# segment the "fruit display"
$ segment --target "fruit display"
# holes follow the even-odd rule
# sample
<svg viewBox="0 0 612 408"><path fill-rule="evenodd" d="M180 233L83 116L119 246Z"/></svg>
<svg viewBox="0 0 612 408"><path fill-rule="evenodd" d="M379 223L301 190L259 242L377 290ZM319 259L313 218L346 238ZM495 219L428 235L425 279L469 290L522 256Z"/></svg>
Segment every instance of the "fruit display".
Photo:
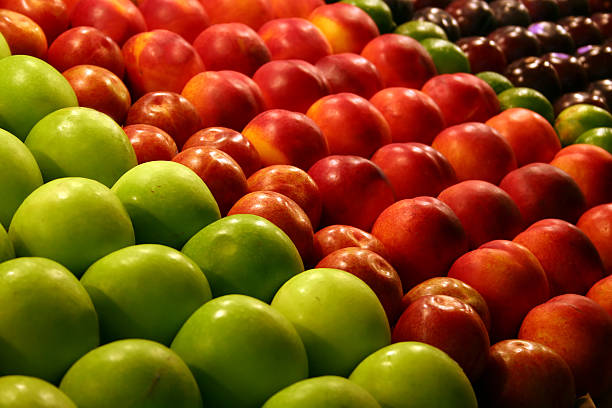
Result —
<svg viewBox="0 0 612 408"><path fill-rule="evenodd" d="M612 408L612 2L608 0L0 0L0 408Z"/></svg>

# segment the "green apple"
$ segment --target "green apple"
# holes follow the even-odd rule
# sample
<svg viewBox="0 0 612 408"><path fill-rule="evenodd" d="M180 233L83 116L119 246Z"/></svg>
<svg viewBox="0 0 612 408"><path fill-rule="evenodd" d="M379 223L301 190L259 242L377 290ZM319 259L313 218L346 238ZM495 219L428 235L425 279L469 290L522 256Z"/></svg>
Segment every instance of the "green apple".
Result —
<svg viewBox="0 0 612 408"><path fill-rule="evenodd" d="M11 53L10 48L5 38L1 32L0 35L0 59L2 59L6 57L11 56Z"/></svg>
<svg viewBox="0 0 612 408"><path fill-rule="evenodd" d="M470 382L459 365L444 352L432 346L418 342L398 342L376 351L361 362L350 375L349 379L370 392L383 408L420 408L425 407L448 408L477 408L477 401Z"/></svg>
<svg viewBox="0 0 612 408"><path fill-rule="evenodd" d="M79 278L93 262L114 251L134 244L134 231L128 214L118 198L105 185L93 180L76 177L70 177L51 181L39 187L28 196L16 211L8 231L17 256L36 256L50 258L62 264Z"/></svg>
<svg viewBox="0 0 612 408"><path fill-rule="evenodd" d="M40 170L36 161L29 150L22 141L8 132L0 129L0 198L0 223L7 228L10 224L13 214L25 198L35 189L44 183Z"/></svg>
<svg viewBox="0 0 612 408"><path fill-rule="evenodd" d="M285 387L308 377L308 366L306 352L298 334L289 321L281 313L259 300L245 295L226 295L212 300L201 307L190 317L180 330L173 342L171 347L187 364L195 375L206 407L243 408L259 408L269 397Z"/></svg>
<svg viewBox="0 0 612 408"><path fill-rule="evenodd" d="M428 21L413 20L404 23L400 25L395 29L395 33L408 36L418 41L421 41L427 38L437 38L445 40L449 40L444 30L438 25Z"/></svg>
<svg viewBox="0 0 612 408"><path fill-rule="evenodd" d="M333 376L323 376L303 380L293 384L285 388L274 395L264 404L262 408L316 408L320 407L331 408L350 408L354 407L365 408L381 408L378 403L365 389L343 377Z"/></svg>
<svg viewBox="0 0 612 408"><path fill-rule="evenodd" d="M376 24L381 34L390 33L395 29L396 25L393 19L392 13L390 8L385 1L381 0L341 0L341 2L353 5L359 7L369 15Z"/></svg>
<svg viewBox="0 0 612 408"><path fill-rule="evenodd" d="M491 71L483 71L476 74L477 77L485 81L488 85L492 87L496 94L500 94L502 92L506 90L514 87L511 81L506 77L499 73Z"/></svg>
<svg viewBox="0 0 612 408"><path fill-rule="evenodd" d="M81 356L98 345L99 341L97 316L90 298L81 284L67 269L50 259L25 257L10 260L0 264L0 340L0 373L34 376L56 384L68 368Z"/></svg>
<svg viewBox="0 0 612 408"><path fill-rule="evenodd" d="M0 263L15 257L14 249L11 241L4 227L0 223Z"/></svg>
<svg viewBox="0 0 612 408"><path fill-rule="evenodd" d="M602 108L589 104L577 104L569 107L560 112L555 121L554 127L558 134L563 146L571 145L578 137L585 132L591 129L602 127L612 127L612 114Z"/></svg>
<svg viewBox="0 0 612 408"><path fill-rule="evenodd" d="M193 375L187 366L172 350L161 344L149 340L139 339L126 339L103 345L87 353L71 366L61 381L59 388L74 401L79 408L116 408L120 407L139 408L199 408L203 406L199 391Z"/></svg>
<svg viewBox="0 0 612 408"><path fill-rule="evenodd" d="M444 39L434 38L427 38L420 41L421 45L425 48L435 64L438 74L448 74L460 72L470 73L471 71L470 64L467 55L454 43Z"/></svg>
<svg viewBox="0 0 612 408"><path fill-rule="evenodd" d="M18 375L11 375L0 377L0 408L78 408L63 392L53 385L45 381L38 378Z"/></svg>
<svg viewBox="0 0 612 408"><path fill-rule="evenodd" d="M91 297L99 317L101 338L104 343L124 338L143 338L169 345L182 325L192 313L212 297L207 279L195 262L177 250L169 247L153 244L143 244L120 249L95 262L81 278L81 282Z"/></svg>
<svg viewBox="0 0 612 408"><path fill-rule="evenodd" d="M208 279L214 297L229 294L244 294L264 301L269 302L280 287L293 276L303 271L303 263L295 245L281 229L269 221L259 216L247 214L238 214L223 218L207 226L192 237L181 250L197 263Z"/></svg>
<svg viewBox="0 0 612 408"><path fill-rule="evenodd" d="M40 168L44 180L48 181L63 177L84 177L96 180L110 187L127 171L137 165L137 159L133 148L127 136L121 127L109 116L93 109L82 107L73 107L60 109L44 117L32 128L25 141L26 146L30 149Z"/></svg>
<svg viewBox="0 0 612 408"><path fill-rule="evenodd" d="M531 110L539 114L549 121L552 125L555 119L554 109L551 103L543 94L532 88L520 87L512 87L499 93L498 96L501 111L513 108L519 107Z"/></svg>
<svg viewBox="0 0 612 408"><path fill-rule="evenodd" d="M34 125L49 113L64 107L78 106L78 101L75 93L69 83L60 72L44 61L35 57L24 55L14 55L0 59L0 119L0 128L7 130L23 141Z"/></svg>
<svg viewBox="0 0 612 408"><path fill-rule="evenodd" d="M583 133L576 139L575 143L578 144L584 143L585 144L591 144L603 148L612 154L612 127L596 127L598 128L593 128Z"/></svg>
<svg viewBox="0 0 612 408"><path fill-rule="evenodd" d="M390 343L390 327L384 310L373 290L359 278L347 272L335 269L319 268L306 271L292 278L281 287L274 297L271 306L278 310L294 324L306 348L309 360L309 369L311 376L328 375L346 376L368 355Z"/></svg>
<svg viewBox="0 0 612 408"><path fill-rule="evenodd" d="M127 210L133 222L137 243L156 243L179 249L195 234L204 227L220 218L219 208L212 194L202 179L194 172L182 164L169 161L154 161L141 164L130 170L119 179L112 188Z"/></svg>

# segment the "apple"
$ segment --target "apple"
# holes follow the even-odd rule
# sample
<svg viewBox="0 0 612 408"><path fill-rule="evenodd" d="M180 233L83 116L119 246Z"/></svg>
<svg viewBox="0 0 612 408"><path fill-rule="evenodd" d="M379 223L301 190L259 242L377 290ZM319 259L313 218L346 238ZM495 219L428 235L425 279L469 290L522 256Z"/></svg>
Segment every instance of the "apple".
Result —
<svg viewBox="0 0 612 408"><path fill-rule="evenodd" d="M331 225L317 231L314 236L314 244L313 261L317 263L328 255L339 249L350 247L355 247L368 250L378 254L386 259L387 255L386 251L382 243L375 237L371 234L358 228L347 225Z"/></svg>
<svg viewBox="0 0 612 408"><path fill-rule="evenodd" d="M298 251L288 236L278 227L271 222L259 216L250 214L238 214L225 217L205 227L195 234L183 247L182 252L195 261L207 277L214 297L236 293L251 296L266 302L270 302L275 293L287 280L303 271L303 264Z"/></svg>
<svg viewBox="0 0 612 408"><path fill-rule="evenodd" d="M178 152L177 146L171 136L159 128L150 125L142 124L128 125L123 128L134 150L139 164L150 161L161 160L171 160Z"/></svg>
<svg viewBox="0 0 612 408"><path fill-rule="evenodd" d="M37 58L44 59L47 53L48 43L42 28L31 19L25 15L8 9L0 9L0 33L5 39L13 55L29 55Z"/></svg>
<svg viewBox="0 0 612 408"><path fill-rule="evenodd" d="M512 82L515 87L525 87L534 89L540 92L550 100L554 100L561 95L561 84L560 79L554 67L548 60L533 56L528 56L514 61L507 66L504 75Z"/></svg>
<svg viewBox="0 0 612 408"><path fill-rule="evenodd" d="M480 0L453 0L444 10L457 20L462 36L472 36L487 35L496 28L497 24L494 14L487 2Z"/></svg>
<svg viewBox="0 0 612 408"><path fill-rule="evenodd" d="M390 343L390 329L385 312L376 295L369 286L357 277L347 272L336 269L318 268L303 272L293 277L280 288L271 302L271 306L285 316L296 328L304 344L308 358L309 376L332 375L346 376L367 356Z"/></svg>
<svg viewBox="0 0 612 408"><path fill-rule="evenodd" d="M5 228L0 223L0 263L15 258L15 254L13 246L11 241L7 233Z"/></svg>
<svg viewBox="0 0 612 408"><path fill-rule="evenodd" d="M4 401L10 401L15 406L47 406L51 408L77 408L75 404L68 397L68 396L56 387L48 382L35 377L19 375L5 375L0 380L0 398Z"/></svg>
<svg viewBox="0 0 612 408"><path fill-rule="evenodd" d="M585 296L593 300L601 306L612 316L612 275L608 275L597 282L590 288Z"/></svg>
<svg viewBox="0 0 612 408"><path fill-rule="evenodd" d="M183 37L187 42L192 43L199 34L210 25L210 21L202 3L197 0L186 0L181 1L169 0L143 0L139 2L138 7L146 23L148 31L159 29L165 29L176 33Z"/></svg>
<svg viewBox="0 0 612 408"><path fill-rule="evenodd" d="M521 0L528 10L532 21L536 22L546 20L553 21L558 20L560 15L560 11L559 6L556 0Z"/></svg>
<svg viewBox="0 0 612 408"><path fill-rule="evenodd" d="M591 129L601 127L612 127L612 114L602 108L588 104L576 104L565 109L555 118L554 126L563 146L569 145L575 142L578 137L583 133Z"/></svg>
<svg viewBox="0 0 612 408"><path fill-rule="evenodd" d="M34 125L49 113L64 107L78 106L77 98L68 81L56 70L52 66L41 60L34 57L23 55L13 55L0 60L0 87L3 91L0 95L0 104L3 108L0 112L0 128L4 129L18 137L19 139L24 140Z"/></svg>
<svg viewBox="0 0 612 408"><path fill-rule="evenodd" d="M81 283L90 295L98 316L102 343L128 338L138 338L156 341L168 346L183 324L196 309L213 298L207 279L195 262L177 250L165 246L153 244L143 244L124 248L107 255L91 265L80 279ZM141 282L148 282L145 286Z"/></svg>
<svg viewBox="0 0 612 408"><path fill-rule="evenodd" d="M528 28L528 30L537 36L540 44L540 49L542 54L553 52L557 52L571 54L575 51L575 45L573 40L568 31L562 26L551 21L542 21L531 24Z"/></svg>
<svg viewBox="0 0 612 408"><path fill-rule="evenodd" d="M480 382L476 386L479 402L484 406L493 406L501 408L514 408L519 406L572 408L576 399L573 375L569 367L562 357L550 348L534 341L512 339L502 341L493 345L488 353L488 361Z"/></svg>
<svg viewBox="0 0 612 408"><path fill-rule="evenodd" d="M586 88L588 83L588 75L586 69L577 57L571 55L555 52L550 52L542 56L542 58L550 62L557 73L561 82L561 90L565 93L573 91L580 91ZM556 101L554 105L558 105Z"/></svg>
<svg viewBox="0 0 612 408"><path fill-rule="evenodd" d="M330 93L334 94L345 92L356 94L367 99L371 97L377 92L382 89L382 81L375 65L365 58L357 54L351 53L341 53L327 56L320 59L316 62L316 66L329 85Z"/></svg>
<svg viewBox="0 0 612 408"><path fill-rule="evenodd" d="M203 407L196 380L188 367L176 353L159 343L143 339L126 339L107 344L90 351L73 364L63 377L59 388L79 406L116 406L129 401L133 404L166 406L171 405L178 408Z"/></svg>
<svg viewBox="0 0 612 408"><path fill-rule="evenodd" d="M571 35L577 48L593 44L600 44L603 40L601 31L599 29L592 19L586 16L567 16L557 21L557 23L563 26Z"/></svg>
<svg viewBox="0 0 612 408"><path fill-rule="evenodd" d="M307 18L312 10L326 3L322 0L300 0L288 2L285 0L269 0L269 3L274 15L278 18L296 17Z"/></svg>
<svg viewBox="0 0 612 408"><path fill-rule="evenodd" d="M596 106L605 110L609 111L609 108L605 100L599 95L584 91L577 92L569 92L562 95L556 99L553 106L555 115L559 115L562 111L571 106L579 104L587 104ZM578 139L575 140L574 143L576 143Z"/></svg>
<svg viewBox="0 0 612 408"><path fill-rule="evenodd" d="M21 375L32 376L56 384L65 372L79 357L99 344L98 326L96 312L89 296L75 276L63 266L51 260L38 257L22 257L0 263L0 295L3 317L0 323L0 329L5 345L0 351L1 361L0 365L3 375Z"/></svg>
<svg viewBox="0 0 612 408"><path fill-rule="evenodd" d="M527 8L520 0L494 0L489 5L497 21L499 27L510 26L521 26L526 27L531 24L531 17Z"/></svg>
<svg viewBox="0 0 612 408"><path fill-rule="evenodd" d="M444 352L437 348L420 342L399 342L380 349L370 355L361 362L350 375L349 379L369 391L381 405L390 408L427 407L433 400L438 408L474 408L478 406L475 394L469 380L459 365Z"/></svg>
<svg viewBox="0 0 612 408"><path fill-rule="evenodd" d="M448 38L445 31L438 25L430 21L416 20L412 20L398 26L394 31L394 33L399 34L406 35L415 39L420 42L428 38L438 38L447 40Z"/></svg>
<svg viewBox="0 0 612 408"><path fill-rule="evenodd" d="M201 306L185 323L173 341L171 349L183 359L194 374L205 406L259 407L271 396L287 386L308 377L308 358L304 346L297 331L287 318L274 308L263 302L248 296L234 294L216 298Z"/></svg>
<svg viewBox="0 0 612 408"><path fill-rule="evenodd" d="M506 56L500 46L494 41L489 38L481 36L473 36L459 39L456 43L468 58L471 73L475 74L482 72L491 71L500 73L503 72L507 64Z"/></svg>
<svg viewBox="0 0 612 408"><path fill-rule="evenodd" d="M588 210L581 215L576 225L583 231L595 246L603 263L606 275L612 275L612 204L601 204Z"/></svg>
<svg viewBox="0 0 612 408"><path fill-rule="evenodd" d="M3 34L1 32L0 34L0 59L5 58L11 55L11 52L8 44Z"/></svg>
<svg viewBox="0 0 612 408"><path fill-rule="evenodd" d="M445 275L453 262L468 250L468 241L463 228L458 218L448 206L436 198L423 196L399 201L383 211L376 220L372 229L372 234L382 242L388 254L387 258L401 277L403 290L408 291L416 285L430 278Z"/></svg>
<svg viewBox="0 0 612 408"><path fill-rule="evenodd" d="M205 9L210 19L211 24L228 23L242 23L251 27L252 29L257 30L266 22L274 18L273 10L269 0L207 0L201 2Z"/></svg>
<svg viewBox="0 0 612 408"><path fill-rule="evenodd" d="M525 27L514 25L501 26L488 35L488 38L496 43L503 52L506 58L507 63L510 63L521 58L531 56L536 56L541 54L541 47L537 36Z"/></svg>
<svg viewBox="0 0 612 408"><path fill-rule="evenodd" d="M415 10L413 20L431 22L441 27L445 31L447 38L451 41L457 41L461 36L459 24L456 19L443 9L453 0L416 0L415 5ZM418 6L420 2L423 6Z"/></svg>
<svg viewBox="0 0 612 408"><path fill-rule="evenodd" d="M44 1L36 0L0 0L0 8L12 10L22 14L30 18L40 26L44 33L48 44L50 44L54 39L68 28L69 24L69 15L66 4L61 0L48 0Z"/></svg>

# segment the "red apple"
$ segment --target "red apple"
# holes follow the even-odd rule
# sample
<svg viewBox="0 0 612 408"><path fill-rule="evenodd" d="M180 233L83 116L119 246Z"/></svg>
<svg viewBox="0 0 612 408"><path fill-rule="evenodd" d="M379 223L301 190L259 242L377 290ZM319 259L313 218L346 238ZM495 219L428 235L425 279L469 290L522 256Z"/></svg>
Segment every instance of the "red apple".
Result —
<svg viewBox="0 0 612 408"><path fill-rule="evenodd" d="M139 164L150 161L165 160L171 160L178 154L178 150L176 144L170 135L157 127L145 124L127 125L123 128L129 139L135 152Z"/></svg>
<svg viewBox="0 0 612 408"><path fill-rule="evenodd" d="M192 43L199 34L210 25L208 16L201 2L197 0L143 0L138 2L138 7L144 17L148 30L163 29L174 32L182 36L187 42Z"/></svg>
<svg viewBox="0 0 612 408"><path fill-rule="evenodd" d="M259 29L264 23L274 18L273 12L268 0L200 0L204 6L212 24L227 23L232 23L234 22L246 24L255 30Z"/></svg>
<svg viewBox="0 0 612 408"><path fill-rule="evenodd" d="M5 9L0 9L0 31L7 43L13 56L20 54L33 56L43 60L46 57L48 44L44 33L40 26L28 17L20 13Z"/></svg>
<svg viewBox="0 0 612 408"><path fill-rule="evenodd" d="M466 55L468 59L471 73L475 74L485 71L490 71L502 73L507 65L507 61L504 53L499 45L489 38L481 36L473 36L459 39L456 43Z"/></svg>
<svg viewBox="0 0 612 408"><path fill-rule="evenodd" d="M295 17L307 18L314 9L325 4L324 0L295 0L291 1L283 0L269 0L269 3L274 15L278 18Z"/></svg>
<svg viewBox="0 0 612 408"><path fill-rule="evenodd" d="M369 250L378 254L386 259L387 255L386 251L382 243L375 237L369 233L358 228L346 225L331 225L317 231L314 236L314 247L313 258L314 262L318 262L326 256L337 250L348 247L355 247Z"/></svg>
<svg viewBox="0 0 612 408"><path fill-rule="evenodd" d="M69 14L66 4L61 0L0 0L0 8L5 9L9 9L27 16L38 24L45 34L48 45L55 40L55 38L67 29L69 25Z"/></svg>
<svg viewBox="0 0 612 408"><path fill-rule="evenodd" d="M612 274L612 203L608 204L604 204L594 207L583 213L576 224L588 237L595 246L603 263L606 275Z"/></svg>
<svg viewBox="0 0 612 408"><path fill-rule="evenodd" d="M330 93L334 94L344 92L354 93L365 98L370 98L377 92L382 89L382 81L376 67L367 59L357 54L351 53L342 53L340 54L335 54L324 57L317 61L316 66L329 85Z"/></svg>
<svg viewBox="0 0 612 408"><path fill-rule="evenodd" d="M331 54L332 50L331 46L319 28L306 19L293 17L289 18L279 18L266 22L257 32L266 45L273 60L292 59L302 59L314 65L320 59Z"/></svg>
<svg viewBox="0 0 612 408"><path fill-rule="evenodd" d="M593 300L601 306L612 316L612 275L608 275L597 282L590 288L586 295L589 298Z"/></svg>

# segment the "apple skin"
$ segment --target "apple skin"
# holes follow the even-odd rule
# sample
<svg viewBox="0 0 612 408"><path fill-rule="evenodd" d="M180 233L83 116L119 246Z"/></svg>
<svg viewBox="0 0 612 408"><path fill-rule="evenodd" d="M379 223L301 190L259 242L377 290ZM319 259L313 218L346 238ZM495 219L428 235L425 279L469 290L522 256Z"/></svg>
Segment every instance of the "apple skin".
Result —
<svg viewBox="0 0 612 408"><path fill-rule="evenodd" d="M331 225L317 231L314 236L314 244L313 261L316 263L335 251L344 248L351 247L355 247L368 250L378 254L386 259L387 255L386 251L382 243L375 237L371 234L358 228L347 225Z"/></svg>
<svg viewBox="0 0 612 408"><path fill-rule="evenodd" d="M575 223L583 212L585 205L585 198L578 185L568 173L550 164L536 162L521 167L508 173L498 186L508 193L520 210L525 225L530 225L539 220L547 218L556 218Z"/></svg>
<svg viewBox="0 0 612 408"><path fill-rule="evenodd" d="M586 235L577 227L565 221L556 219L544 219L533 224L517 236L513 240L529 249L538 259L547 275L551 297L567 293L572 293L583 295L599 280L604 277L604 270L602 262L595 247Z"/></svg>
<svg viewBox="0 0 612 408"><path fill-rule="evenodd" d="M458 299L473 308L478 314L488 332L490 329L491 320L489 310L486 302L482 296L472 287L460 280L444 276L445 277L437 277L429 279L415 286L403 296L402 301L404 310L421 297L439 295L446 295Z"/></svg>
<svg viewBox="0 0 612 408"><path fill-rule="evenodd" d="M445 7L445 11L457 20L462 36L469 36L486 35L494 29L497 24L494 14L487 2L479 0L454 0Z"/></svg>
<svg viewBox="0 0 612 408"><path fill-rule="evenodd" d="M518 168L513 150L507 140L495 129L482 123L474 122L465 122L445 129L437 135L433 141L432 146L446 157L454 170L459 181L472 180L483 180L497 185L507 173Z"/></svg>
<svg viewBox="0 0 612 408"><path fill-rule="evenodd" d="M476 386L479 403L485 406L504 408L527 407L548 407L573 408L576 397L573 375L569 367L560 355L550 348L539 343L531 341L513 339L499 342L492 346L488 353L488 361L480 382Z"/></svg>
<svg viewBox="0 0 612 408"><path fill-rule="evenodd" d="M460 220L470 243L470 248L474 249L487 242L498 239L511 240L524 229L521 213L517 206L510 196L503 190L495 185L481 180L467 180L451 186L444 190L438 195L438 199L442 201L450 207Z"/></svg>
<svg viewBox="0 0 612 408"><path fill-rule="evenodd" d="M508 64L509 64L521 58L531 56L536 56L541 54L541 47L537 36L525 27L514 25L504 26L498 28L488 35L487 38L495 42L502 51Z"/></svg>
<svg viewBox="0 0 612 408"><path fill-rule="evenodd" d="M379 71L384 87L402 87L420 89L430 78L434 77L437 73L433 60L422 45L413 38L399 34L383 34L369 41L361 52L362 56L371 61Z"/></svg>
<svg viewBox="0 0 612 408"><path fill-rule="evenodd" d="M319 261L315 268L328 268L344 270L356 276L362 280L374 291L385 310L390 326L394 325L401 312L403 291L400 278L394 268L380 255L367 249L356 247L345 247L337 250L329 254Z"/></svg>
<svg viewBox="0 0 612 408"><path fill-rule="evenodd" d="M192 147L206 146L218 149L230 155L239 165L247 178L261 168L261 159L256 149L244 135L232 129L221 127L209 127L196 132L183 144L182 151Z"/></svg>
<svg viewBox="0 0 612 408"><path fill-rule="evenodd" d="M251 120L242 131L243 136L250 141L257 151L263 166L280 165L291 165L307 171L315 162L329 155L330 152L326 138L323 132L311 118L301 113L280 109L271 109L263 112Z"/></svg>
<svg viewBox="0 0 612 408"><path fill-rule="evenodd" d="M430 278L445 275L453 262L468 250L468 241L463 228L458 218L446 204L436 198L423 196L399 201L383 211L376 220L372 229L372 234L382 242L388 254L387 258L401 277L403 290L408 291L416 285Z"/></svg>
<svg viewBox="0 0 612 408"><path fill-rule="evenodd" d="M456 298L445 295L427 295L419 298L412 302L402 313L393 331L393 342L418 341L434 346L445 352L459 364L472 383L479 378L484 369L490 344L487 329L477 312L468 304Z"/></svg>
<svg viewBox="0 0 612 408"><path fill-rule="evenodd" d="M309 169L308 173L318 186L323 202L321 225L326 226L334 224L347 224L368 231L380 213L395 201L393 188L378 166L363 157L355 156L331 155L318 161Z"/></svg>
<svg viewBox="0 0 612 408"><path fill-rule="evenodd" d="M608 369L612 364L612 351L609 346L612 342L612 317L596 302L586 297L575 294L566 294L555 297L531 310L524 319L519 332L519 338L534 341L549 347L558 353L568 364L574 376L577 396L588 393L595 399L609 390L612 384L612 371Z"/></svg>
<svg viewBox="0 0 612 408"><path fill-rule="evenodd" d="M134 35L123 44L122 51L126 69L127 81L134 97L138 98L148 92L161 91L180 92L193 76L205 70L205 67L199 55L191 45L179 35L168 30L158 29Z"/></svg>
<svg viewBox="0 0 612 408"><path fill-rule="evenodd" d="M139 2L138 7L144 18L149 31L157 29L165 29L176 33L183 37L187 42L192 43L199 34L211 24L202 3L197 0L185 0L178 2L174 0L143 0Z"/></svg>
<svg viewBox="0 0 612 408"><path fill-rule="evenodd" d="M326 96L315 102L306 113L320 129L326 140L329 147L329 152L333 155L353 155L368 158L379 148L391 142L391 135L388 123L378 109L366 99L352 93L341 93Z"/></svg>
<svg viewBox="0 0 612 408"><path fill-rule="evenodd" d="M316 66L329 85L330 93L334 94L338 93L347 92L359 95L367 99L371 97L377 92L382 89L382 81L376 67L367 59L355 53L341 53L327 56L320 59L316 62Z"/></svg>
<svg viewBox="0 0 612 408"><path fill-rule="evenodd" d="M210 19L211 24L227 23L238 22L249 26L256 31L265 23L275 17L272 9L268 0L207 0L200 3L202 3Z"/></svg>
<svg viewBox="0 0 612 408"><path fill-rule="evenodd" d="M467 253L455 261L449 270L448 277L459 279L471 286L480 293L487 303L491 316L491 326L490 337L492 342L510 338L515 338L522 320L531 309L549 299L549 287L545 272L535 256L525 247L512 241L497 240L486 243L477 249Z"/></svg>
<svg viewBox="0 0 612 408"><path fill-rule="evenodd" d="M136 34L147 31L146 23L142 14L136 5L129 0L81 0L75 4L70 14L70 22L72 27L85 26L91 26L99 29L113 39L120 47L131 37Z"/></svg>
<svg viewBox="0 0 612 408"><path fill-rule="evenodd" d="M376 151L370 160L379 166L393 187L396 195L397 200L422 196L437 196L441 191L457 182L455 173L449 162L440 152L425 144L413 142L415 143L393 143L385 145Z"/></svg>
<svg viewBox="0 0 612 408"><path fill-rule="evenodd" d="M313 65L305 61L297 59L271 61L260 67L253 76L253 80L260 87L266 109L284 109L301 113L305 113L313 103L330 93L328 84L320 71Z"/></svg>
<svg viewBox="0 0 612 408"><path fill-rule="evenodd" d="M310 175L305 171L294 166L286 165L271 165L263 168L252 174L247 180L247 184L249 192L262 191L273 191L284 195L294 201L305 212L309 219L313 230L316 230L320 221L322 209L322 199L317 185Z"/></svg>
<svg viewBox="0 0 612 408"><path fill-rule="evenodd" d="M9 46L12 55L28 55L45 60L47 54L48 44L44 33L41 27L30 18L20 13L6 9L0 9L0 34L2 34Z"/></svg>
<svg viewBox="0 0 612 408"><path fill-rule="evenodd" d="M296 202L282 194L272 191L256 191L247 194L240 198L228 211L227 215L242 214L253 214L267 219L285 232L295 245L304 263L306 260L310 259L313 248L313 228L307 215Z"/></svg>
<svg viewBox="0 0 612 408"><path fill-rule="evenodd" d="M537 113L531 110L522 108L511 108L500 113L487 120L485 124L497 130L508 142L514 152L518 166L521 167L531 163L538 162L549 163L561 148L560 140L551 124L543 117Z"/></svg>
<svg viewBox="0 0 612 408"><path fill-rule="evenodd" d="M5 9L9 9L22 14L30 18L40 26L44 33L48 44L54 41L54 39L68 28L69 24L69 16L66 4L61 0L0 0L0 8Z"/></svg>
<svg viewBox="0 0 612 408"><path fill-rule="evenodd" d="M352 53L359 54L368 42L380 35L377 25L367 13L358 7L351 4L341 3L323 5L314 9L307 18L321 30L331 45L333 54L338 54L347 52Z"/></svg>
<svg viewBox="0 0 612 408"><path fill-rule="evenodd" d="M146 162L160 160L170 160L179 153L176 144L169 134L158 128L150 125L142 124L136 125L128 125L123 128L134 150L139 164Z"/></svg>
<svg viewBox="0 0 612 408"><path fill-rule="evenodd" d="M310 13L316 8L325 4L324 0L301 0L288 2L284 0L269 0L269 3L276 18L299 17L307 19Z"/></svg>
<svg viewBox="0 0 612 408"><path fill-rule="evenodd" d="M503 72L507 64L506 56L499 45L489 38L481 36L475 36L471 37L466 37L459 39L456 43L468 58L471 73L475 74L486 71L491 71L499 73Z"/></svg>
<svg viewBox="0 0 612 408"><path fill-rule="evenodd" d="M0 223L0 263L15 258L15 254L12 242L11 241L5 228Z"/></svg>
<svg viewBox="0 0 612 408"><path fill-rule="evenodd" d="M595 246L603 263L606 275L612 274L612 204L603 204L594 207L583 213L576 224L587 236Z"/></svg>
<svg viewBox="0 0 612 408"><path fill-rule="evenodd" d="M259 67L271 60L270 52L266 45L256 31L243 23L220 23L211 26L201 32L193 42L193 46L200 56L207 69L212 71L231 70L243 73L248 76L252 76Z"/></svg>
<svg viewBox="0 0 612 408"><path fill-rule="evenodd" d="M590 288L585 296L597 302L601 306L612 316L612 275L608 275L597 282Z"/></svg>
<svg viewBox="0 0 612 408"><path fill-rule="evenodd" d="M202 120L192 103L180 94L172 92L152 92L144 95L133 103L128 112L125 125L142 124L148 124L159 128L165 131L173 138L179 149L183 147L183 145L189 137L202 128Z"/></svg>
<svg viewBox="0 0 612 408"><path fill-rule="evenodd" d="M67 79L76 94L79 106L91 108L108 115L119 124L123 123L126 117L131 104L131 99L129 91L120 78L110 71L104 68L93 65L76 65L63 72L63 76Z"/></svg>
<svg viewBox="0 0 612 408"><path fill-rule="evenodd" d="M35 377L20 375L5 375L0 380L0 398L4 401L11 401L14 407L45 406L56 408L77 408L75 404L68 397L68 396L56 387L48 382Z"/></svg>

